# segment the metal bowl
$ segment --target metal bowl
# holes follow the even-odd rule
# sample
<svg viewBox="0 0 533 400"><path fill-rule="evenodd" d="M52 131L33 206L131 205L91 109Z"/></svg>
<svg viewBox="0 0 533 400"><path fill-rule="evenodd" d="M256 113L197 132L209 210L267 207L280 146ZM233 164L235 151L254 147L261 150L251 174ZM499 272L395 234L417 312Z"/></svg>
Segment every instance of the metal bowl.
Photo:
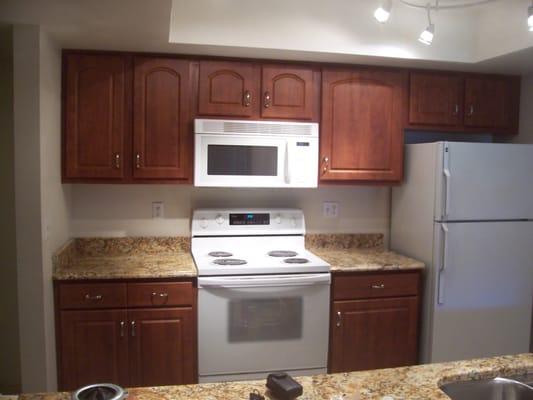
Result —
<svg viewBox="0 0 533 400"><path fill-rule="evenodd" d="M99 383L82 387L78 389L72 394L71 399L74 400L122 400L127 398L128 392L121 387L117 385L109 383Z"/></svg>

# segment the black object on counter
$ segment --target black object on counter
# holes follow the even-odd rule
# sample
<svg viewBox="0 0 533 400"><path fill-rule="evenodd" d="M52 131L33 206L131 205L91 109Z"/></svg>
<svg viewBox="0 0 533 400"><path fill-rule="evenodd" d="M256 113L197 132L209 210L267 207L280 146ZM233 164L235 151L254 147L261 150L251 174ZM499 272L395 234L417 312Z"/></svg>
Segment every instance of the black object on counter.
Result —
<svg viewBox="0 0 533 400"><path fill-rule="evenodd" d="M266 385L267 387L275 398L281 400L290 400L295 398L303 394L303 387L291 377L291 376L284 372L280 372L278 373L272 373L267 376L267 381Z"/></svg>

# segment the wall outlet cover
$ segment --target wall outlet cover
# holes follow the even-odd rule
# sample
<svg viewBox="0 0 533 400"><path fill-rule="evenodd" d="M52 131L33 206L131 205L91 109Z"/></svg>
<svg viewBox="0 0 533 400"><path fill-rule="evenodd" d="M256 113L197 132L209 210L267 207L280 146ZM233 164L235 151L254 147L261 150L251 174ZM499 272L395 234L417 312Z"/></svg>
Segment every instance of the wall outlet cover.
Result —
<svg viewBox="0 0 533 400"><path fill-rule="evenodd" d="M323 215L324 217L333 218L337 218L339 213L339 204L336 202L324 202L323 205Z"/></svg>
<svg viewBox="0 0 533 400"><path fill-rule="evenodd" d="M164 203L162 202L153 202L152 205L152 218L156 219L160 219L164 218Z"/></svg>

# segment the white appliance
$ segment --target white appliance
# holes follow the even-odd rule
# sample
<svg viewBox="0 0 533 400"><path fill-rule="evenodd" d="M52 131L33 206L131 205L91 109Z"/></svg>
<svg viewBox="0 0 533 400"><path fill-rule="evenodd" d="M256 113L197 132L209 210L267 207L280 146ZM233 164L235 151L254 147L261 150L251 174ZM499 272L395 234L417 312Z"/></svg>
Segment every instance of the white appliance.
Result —
<svg viewBox="0 0 533 400"><path fill-rule="evenodd" d="M528 352L530 343L533 289L533 145L440 142L436 143L406 145L405 184L393 189L391 217L391 248L423 261L427 264L422 331L421 361L428 363Z"/></svg>
<svg viewBox="0 0 533 400"><path fill-rule="evenodd" d="M318 175L318 123L310 123L201 119L195 119L195 162L194 185L214 187L317 187Z"/></svg>
<svg viewBox="0 0 533 400"><path fill-rule="evenodd" d="M328 264L304 248L305 225L303 213L299 210L285 209L261 209L227 210L197 210L193 213L192 228L192 252L198 271L199 382L208 382L265 378L269 372L285 371L297 376L324 373L327 367L330 286L331 278Z"/></svg>

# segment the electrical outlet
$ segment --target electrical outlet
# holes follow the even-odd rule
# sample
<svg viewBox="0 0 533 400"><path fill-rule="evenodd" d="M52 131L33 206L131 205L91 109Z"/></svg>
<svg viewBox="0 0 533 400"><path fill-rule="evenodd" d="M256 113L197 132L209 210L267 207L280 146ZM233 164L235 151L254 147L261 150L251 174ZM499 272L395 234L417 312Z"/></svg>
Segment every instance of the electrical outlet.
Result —
<svg viewBox="0 0 533 400"><path fill-rule="evenodd" d="M339 204L336 202L324 202L323 205L323 215L324 217L333 218L337 218L339 213Z"/></svg>
<svg viewBox="0 0 533 400"><path fill-rule="evenodd" d="M162 202L153 202L152 205L152 218L157 219L165 218L164 217L164 203Z"/></svg>

